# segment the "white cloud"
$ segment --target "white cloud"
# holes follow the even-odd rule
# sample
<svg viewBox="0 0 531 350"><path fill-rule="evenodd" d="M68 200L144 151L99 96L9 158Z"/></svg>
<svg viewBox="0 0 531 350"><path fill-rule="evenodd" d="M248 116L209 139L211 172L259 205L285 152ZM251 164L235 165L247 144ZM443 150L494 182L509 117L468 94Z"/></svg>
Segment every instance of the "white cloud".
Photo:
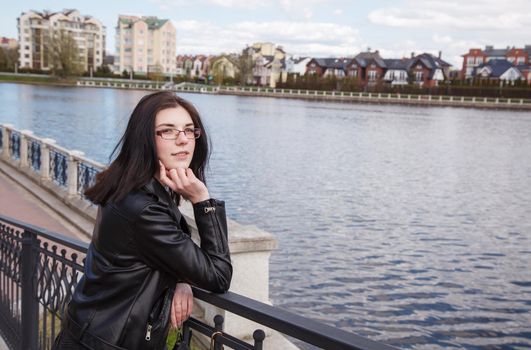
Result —
<svg viewBox="0 0 531 350"><path fill-rule="evenodd" d="M193 1L187 0L148 0L161 8L165 10L171 8L187 6L209 6L213 5L228 8L249 8L272 7L276 7L280 8L286 12L295 14L302 12L306 9L310 10L317 5L322 5L334 0L197 0Z"/></svg>
<svg viewBox="0 0 531 350"><path fill-rule="evenodd" d="M225 7L234 7L253 8L266 6L268 5L268 1L262 0L206 0L205 2L209 3L213 5L217 5Z"/></svg>
<svg viewBox="0 0 531 350"><path fill-rule="evenodd" d="M257 42L269 41L284 46L288 53L310 55L330 56L334 55L339 56L352 55L359 50L360 43L358 31L350 26L328 23L279 21L265 22L256 22L250 21L240 22L228 25L220 25L209 22L189 21L174 21L177 31L177 53L201 53L212 54L224 52L239 52L247 45Z"/></svg>
<svg viewBox="0 0 531 350"><path fill-rule="evenodd" d="M529 44L531 29L531 0L514 0L509 3L505 3L495 0L405 0L396 2L392 6L375 9L368 14L368 18L371 23L376 24L378 29L384 32L394 31L393 41L389 40L382 45L389 49L385 52L399 57L405 53L409 56L408 51L437 53L440 49L445 60L453 64L455 68L460 68L462 64L462 56L471 48L481 48L488 44L496 47L521 46ZM403 37L411 37L411 33L416 33L419 41L413 45L408 45Z"/></svg>
<svg viewBox="0 0 531 350"><path fill-rule="evenodd" d="M496 0L469 0L464 2L459 0L448 0L444 1L434 0L430 1L422 0L408 0L400 7L390 7L377 9L369 13L368 18L372 23L387 26L409 28L435 28L495 31L500 30L519 30L526 29L531 33L531 1L525 0L515 0L508 5Z"/></svg>
<svg viewBox="0 0 531 350"><path fill-rule="evenodd" d="M159 9L166 11L167 10L176 9L189 8L193 6L216 6L228 8L257 8L271 6L273 2L272 0L197 0L193 1L187 0L149 0L150 2L159 7Z"/></svg>

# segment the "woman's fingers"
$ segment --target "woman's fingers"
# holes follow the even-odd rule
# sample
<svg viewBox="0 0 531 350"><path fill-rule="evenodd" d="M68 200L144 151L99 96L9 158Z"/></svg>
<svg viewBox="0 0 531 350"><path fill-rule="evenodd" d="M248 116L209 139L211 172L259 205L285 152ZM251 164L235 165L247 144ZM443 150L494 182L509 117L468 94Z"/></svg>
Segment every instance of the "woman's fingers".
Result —
<svg viewBox="0 0 531 350"><path fill-rule="evenodd" d="M176 328L181 326L184 321L191 315L193 307L193 294L189 285L185 283L178 283L175 290L174 296L172 302L171 319L171 323L172 327Z"/></svg>
<svg viewBox="0 0 531 350"><path fill-rule="evenodd" d="M208 190L202 181L198 179L190 168L179 168L167 170L161 163L160 181L164 184L170 187L175 192L181 195L182 197L195 203L209 198Z"/></svg>
<svg viewBox="0 0 531 350"><path fill-rule="evenodd" d="M171 180L174 184L173 190L180 193L180 192L182 189L182 183L176 169L170 169L169 172L169 176Z"/></svg>
<svg viewBox="0 0 531 350"><path fill-rule="evenodd" d="M165 168L164 164L160 161L159 162L160 167L159 169L159 173L160 181L165 185L169 187L173 190L175 190L175 185L172 180L168 177L166 168Z"/></svg>

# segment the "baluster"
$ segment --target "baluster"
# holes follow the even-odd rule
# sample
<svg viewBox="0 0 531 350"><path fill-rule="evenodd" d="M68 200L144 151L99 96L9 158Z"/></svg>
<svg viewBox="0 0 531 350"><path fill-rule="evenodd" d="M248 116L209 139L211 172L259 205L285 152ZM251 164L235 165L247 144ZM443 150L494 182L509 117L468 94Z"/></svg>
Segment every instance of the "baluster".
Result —
<svg viewBox="0 0 531 350"><path fill-rule="evenodd" d="M14 125L8 124L4 124L2 130L2 146L3 150L2 151L2 155L5 159L9 159L11 157L9 144L11 143L9 142L10 136L10 130L12 130L13 126Z"/></svg>
<svg viewBox="0 0 531 350"><path fill-rule="evenodd" d="M50 149L56 142L55 140L48 138L46 138L42 140L41 152L41 180L45 181L49 181L50 179Z"/></svg>
<svg viewBox="0 0 531 350"><path fill-rule="evenodd" d="M29 130L22 130L20 134L20 166L24 168L29 166L28 165L28 147L29 139L33 134L33 132Z"/></svg>
<svg viewBox="0 0 531 350"><path fill-rule="evenodd" d="M78 192L78 164L77 166L78 161L77 157L85 155L83 154L85 153L77 150L71 150L68 155L68 163L67 167L68 171L67 181L68 195L71 196L76 196Z"/></svg>

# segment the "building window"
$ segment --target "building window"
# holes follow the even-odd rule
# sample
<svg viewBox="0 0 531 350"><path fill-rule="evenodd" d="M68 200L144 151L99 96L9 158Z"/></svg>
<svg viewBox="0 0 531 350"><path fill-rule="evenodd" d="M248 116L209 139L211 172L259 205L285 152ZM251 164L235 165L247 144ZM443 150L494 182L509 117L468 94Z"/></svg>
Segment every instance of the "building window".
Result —
<svg viewBox="0 0 531 350"><path fill-rule="evenodd" d="M467 65L473 65L474 63L474 57L468 57L467 60Z"/></svg>
<svg viewBox="0 0 531 350"><path fill-rule="evenodd" d="M368 74L369 80L376 80L377 76L376 72L377 74L377 72L373 70L369 71Z"/></svg>
<svg viewBox="0 0 531 350"><path fill-rule="evenodd" d="M525 57L517 57L517 63L515 64L520 65L525 63Z"/></svg>
<svg viewBox="0 0 531 350"><path fill-rule="evenodd" d="M24 56L25 58L29 58L31 56L29 54L25 54Z"/></svg>
<svg viewBox="0 0 531 350"><path fill-rule="evenodd" d="M416 81L422 81L423 79L423 73L422 71L418 71L415 73L415 77Z"/></svg>
<svg viewBox="0 0 531 350"><path fill-rule="evenodd" d="M483 57L476 57L476 62L478 65L483 63Z"/></svg>

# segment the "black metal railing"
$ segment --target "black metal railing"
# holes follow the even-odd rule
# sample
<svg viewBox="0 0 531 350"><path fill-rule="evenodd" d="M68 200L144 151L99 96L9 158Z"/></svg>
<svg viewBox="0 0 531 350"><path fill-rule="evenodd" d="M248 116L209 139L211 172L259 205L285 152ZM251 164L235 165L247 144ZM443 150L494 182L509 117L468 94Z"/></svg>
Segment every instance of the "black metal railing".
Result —
<svg viewBox="0 0 531 350"><path fill-rule="evenodd" d="M28 158L28 163L32 169L33 168L36 172L40 171L41 165L41 143L37 141L33 140L29 139L31 140L28 140L28 150L27 154Z"/></svg>
<svg viewBox="0 0 531 350"><path fill-rule="evenodd" d="M20 136L21 136L19 132L13 130L10 132L9 143L10 153L13 159L20 159Z"/></svg>
<svg viewBox="0 0 531 350"><path fill-rule="evenodd" d="M96 176L101 170L89 165L79 161L77 172L78 176L77 183L77 191L81 196L85 196L84 195L85 190L95 184Z"/></svg>
<svg viewBox="0 0 531 350"><path fill-rule="evenodd" d="M77 240L0 215L0 333L11 349L49 349L60 328L62 315L82 274L88 244ZM197 288L193 288L194 297L207 303L320 348L338 350L346 349L383 350L391 350L395 348L321 323L231 292L220 294L211 293ZM223 332L223 316L216 315L213 327L193 318L186 321L183 327L184 339L190 339L191 331L203 334L212 340L212 348L219 350L223 346L237 350L261 350L266 333L259 329L253 332L254 343L251 344Z"/></svg>
<svg viewBox="0 0 531 350"><path fill-rule="evenodd" d="M68 167L67 162L67 156L64 154L55 150L50 150L50 161L49 166L50 172L50 176L53 181L62 186L66 186L68 178L67 177L67 171Z"/></svg>

